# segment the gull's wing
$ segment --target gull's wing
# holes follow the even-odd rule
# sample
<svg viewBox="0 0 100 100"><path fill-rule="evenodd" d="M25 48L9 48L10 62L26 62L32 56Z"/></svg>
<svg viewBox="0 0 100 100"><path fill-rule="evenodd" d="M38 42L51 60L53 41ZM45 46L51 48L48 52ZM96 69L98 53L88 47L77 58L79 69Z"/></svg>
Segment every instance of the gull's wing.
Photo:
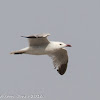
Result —
<svg viewBox="0 0 100 100"><path fill-rule="evenodd" d="M48 33L43 33L41 34L34 35L28 36L21 36L27 38L28 38L29 42L29 45L32 46L36 46L45 45L49 43L48 38L47 40L47 36L51 35Z"/></svg>
<svg viewBox="0 0 100 100"><path fill-rule="evenodd" d="M66 71L67 67L68 59L67 51L65 49L61 49L56 52L49 55L52 59L53 61L54 67L56 68L57 66L57 70L59 74L63 75Z"/></svg>

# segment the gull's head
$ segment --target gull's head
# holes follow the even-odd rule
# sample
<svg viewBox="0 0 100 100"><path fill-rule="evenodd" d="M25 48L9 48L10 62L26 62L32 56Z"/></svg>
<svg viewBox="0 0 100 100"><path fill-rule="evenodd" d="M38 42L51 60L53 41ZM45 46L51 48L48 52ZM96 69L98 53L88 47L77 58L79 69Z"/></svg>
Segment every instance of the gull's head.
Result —
<svg viewBox="0 0 100 100"><path fill-rule="evenodd" d="M56 49L60 49L66 47L73 47L69 44L66 44L62 42L54 42L54 47L55 45Z"/></svg>

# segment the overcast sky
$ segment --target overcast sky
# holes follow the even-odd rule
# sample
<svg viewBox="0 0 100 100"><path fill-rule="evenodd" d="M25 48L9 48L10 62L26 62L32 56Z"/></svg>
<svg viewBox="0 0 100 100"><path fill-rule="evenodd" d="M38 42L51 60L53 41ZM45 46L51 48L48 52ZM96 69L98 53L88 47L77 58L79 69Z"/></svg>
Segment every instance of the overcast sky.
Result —
<svg viewBox="0 0 100 100"><path fill-rule="evenodd" d="M43 96L42 100L100 100L100 0L0 0L0 57L0 96L15 96L14 100L20 99L16 96L24 96L22 95L29 96L39 94ZM69 58L68 68L66 72L63 76L59 75L57 71L55 70L51 59L47 56L22 55L10 55L9 53L12 51L18 50L27 46L28 46L27 39L20 37L22 35L30 35L38 33L42 33L44 32L48 32L52 34L48 38L49 40L56 41L61 41L72 45L72 48L66 48L68 52ZM20 98L21 100L25 100L25 98ZM28 100L33 100L30 98L26 98ZM7 99L3 97L2 100ZM9 97L8 100L12 100Z"/></svg>

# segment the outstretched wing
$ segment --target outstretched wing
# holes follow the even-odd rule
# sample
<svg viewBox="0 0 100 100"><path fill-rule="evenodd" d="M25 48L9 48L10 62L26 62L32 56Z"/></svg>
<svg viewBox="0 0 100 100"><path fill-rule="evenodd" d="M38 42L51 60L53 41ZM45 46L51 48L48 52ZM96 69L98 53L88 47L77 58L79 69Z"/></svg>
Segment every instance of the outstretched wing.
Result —
<svg viewBox="0 0 100 100"><path fill-rule="evenodd" d="M48 38L47 40L47 36L51 35L48 33L43 33L41 34L34 35L28 36L21 36L27 38L28 38L29 42L29 45L32 46L36 46L45 45L49 43Z"/></svg>
<svg viewBox="0 0 100 100"><path fill-rule="evenodd" d="M61 49L56 52L49 55L52 59L53 61L54 67L57 68L58 73L61 75L63 75L66 71L67 70L68 58L67 51L65 49Z"/></svg>

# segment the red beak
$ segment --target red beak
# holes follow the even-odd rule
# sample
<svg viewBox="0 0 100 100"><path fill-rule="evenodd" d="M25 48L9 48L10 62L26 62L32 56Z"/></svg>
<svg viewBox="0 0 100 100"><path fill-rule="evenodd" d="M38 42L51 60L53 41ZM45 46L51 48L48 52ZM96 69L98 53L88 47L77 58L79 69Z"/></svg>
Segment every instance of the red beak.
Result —
<svg viewBox="0 0 100 100"><path fill-rule="evenodd" d="M73 47L71 45L67 44L66 47Z"/></svg>

